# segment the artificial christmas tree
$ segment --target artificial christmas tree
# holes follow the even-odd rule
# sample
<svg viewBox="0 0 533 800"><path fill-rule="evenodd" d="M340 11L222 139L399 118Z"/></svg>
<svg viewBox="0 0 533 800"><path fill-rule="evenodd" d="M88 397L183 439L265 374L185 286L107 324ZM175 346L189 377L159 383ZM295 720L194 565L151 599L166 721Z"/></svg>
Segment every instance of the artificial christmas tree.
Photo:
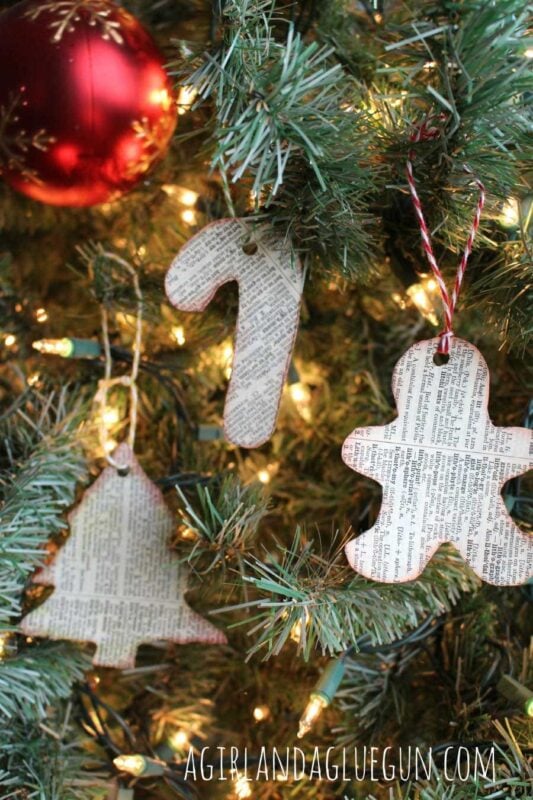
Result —
<svg viewBox="0 0 533 800"><path fill-rule="evenodd" d="M351 569L344 546L374 526L382 507L381 488L344 465L339 452L350 431L388 425L397 413L390 383L395 363L418 341L444 342L482 351L491 375L489 414L496 428L528 428L527 356L531 340L530 40L523 0L276 2L272 0L161 0L150 5L131 0L124 4L158 42L175 85L180 122L167 156L130 194L96 207L67 209L35 202L0 184L0 305L3 317L0 351L1 500L0 526L0 796L73 800L198 798L464 800L482 797L525 798L531 795L531 585L484 585L451 545L439 547L419 577L406 582L377 582ZM169 545L189 577L186 604L227 636L228 645L161 641L159 623L124 671L91 665L94 646L24 634L22 622L54 602L54 588L35 584L34 574L75 542L67 517L105 470L122 481L112 453L130 430L135 385L136 458L170 509ZM208 224L229 218L244 220L251 231L269 230L291 255L290 275L301 295L298 330L278 410L271 382L260 388L269 413L260 437L234 444L222 428L237 312L242 313L228 261L212 259L208 294L220 287L201 314L180 309L181 299L165 295L165 275L178 252L189 252ZM414 163L417 191L445 286L452 287L480 194L472 176L485 185L485 203L455 311L454 338L442 317L439 283L420 244L420 220L412 206L407 161ZM501 497L526 543L532 522L527 476L504 484ZM290 349L259 303L251 316L274 343L271 366L283 374ZM234 357L252 366L265 341L252 335ZM193 259L186 260L186 285L180 285L180 257L173 267L180 293L197 292ZM261 263L255 295L264 296L276 273ZM0 125L0 157L7 170L10 146Z"/></svg>

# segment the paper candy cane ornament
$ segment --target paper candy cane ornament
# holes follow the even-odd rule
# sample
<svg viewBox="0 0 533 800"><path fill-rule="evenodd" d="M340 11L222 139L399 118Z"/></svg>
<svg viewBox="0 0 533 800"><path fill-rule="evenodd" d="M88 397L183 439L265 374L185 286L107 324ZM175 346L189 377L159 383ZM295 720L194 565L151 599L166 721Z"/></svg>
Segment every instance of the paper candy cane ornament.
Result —
<svg viewBox="0 0 533 800"><path fill-rule="evenodd" d="M170 301L176 308L185 311L203 311L221 285L234 280L239 283L239 309L232 370L224 409L224 428L228 440L243 447L256 447L268 440L274 430L283 386L288 370L298 326L303 280L301 265L285 241L268 225L254 227L238 219L226 219L208 225L184 246L172 264L166 276L166 291Z"/></svg>
<svg viewBox="0 0 533 800"><path fill-rule="evenodd" d="M22 629L27 635L92 642L98 644L93 660L94 665L124 668L133 667L137 648L140 644L160 641L225 643L225 636L188 607L183 596L186 589L186 574L168 548L168 542L176 524L159 490L146 476L128 444L122 443L115 452L113 457L129 468L125 477L113 466L107 467L84 495L80 503L68 517L72 533L51 564L36 577L37 582L55 585L55 590L46 601L23 620Z"/></svg>
<svg viewBox="0 0 533 800"><path fill-rule="evenodd" d="M495 427L488 416L489 374L485 361L478 350L466 341L454 338L450 362L439 367L433 361L439 339L418 342L399 360L394 372L392 386L398 410L398 418L386 426L355 429L344 442L342 458L349 467L381 483L383 487L382 506L375 526L347 544L346 552L351 566L372 580L391 582L412 580L420 574L441 543L451 542L479 576L489 583L500 585L522 584L533 575L533 537L520 531L507 512L500 492L505 482L533 467L533 431L517 427Z"/></svg>

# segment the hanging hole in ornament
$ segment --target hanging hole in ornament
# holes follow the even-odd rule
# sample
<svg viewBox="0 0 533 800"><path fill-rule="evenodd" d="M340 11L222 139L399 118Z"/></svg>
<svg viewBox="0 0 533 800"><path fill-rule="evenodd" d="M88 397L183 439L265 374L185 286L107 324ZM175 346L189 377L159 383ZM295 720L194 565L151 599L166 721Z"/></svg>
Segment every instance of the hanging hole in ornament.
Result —
<svg viewBox="0 0 533 800"><path fill-rule="evenodd" d="M117 467L117 472L120 478L121 477L127 477L130 471L130 466L128 465L123 465L125 466Z"/></svg>
<svg viewBox="0 0 533 800"><path fill-rule="evenodd" d="M440 367L446 365L449 361L450 356L448 353L444 353L436 352L433 357L433 362L435 365Z"/></svg>
<svg viewBox="0 0 533 800"><path fill-rule="evenodd" d="M258 250L258 246L256 242L252 240L248 241L242 247L243 252L247 255L252 255L256 254Z"/></svg>

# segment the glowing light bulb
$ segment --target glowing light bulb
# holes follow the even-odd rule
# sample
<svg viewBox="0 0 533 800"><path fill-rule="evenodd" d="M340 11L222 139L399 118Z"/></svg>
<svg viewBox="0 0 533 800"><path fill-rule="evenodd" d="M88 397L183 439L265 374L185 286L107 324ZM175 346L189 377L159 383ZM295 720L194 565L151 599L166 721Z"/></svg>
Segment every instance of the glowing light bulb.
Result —
<svg viewBox="0 0 533 800"><path fill-rule="evenodd" d="M248 196L247 206L248 210L252 211L255 210L258 195L256 191L252 189L249 193Z"/></svg>
<svg viewBox="0 0 533 800"><path fill-rule="evenodd" d="M146 759L141 755L122 755L115 758L113 762L117 770L129 773L134 776L140 776L146 771Z"/></svg>
<svg viewBox="0 0 533 800"><path fill-rule="evenodd" d="M199 197L198 193L192 190L180 187L179 186L177 194L179 200L183 205L191 207L195 205Z"/></svg>
<svg viewBox="0 0 533 800"><path fill-rule="evenodd" d="M5 346L9 348L14 346L16 343L16 336L13 334L7 334L4 340Z"/></svg>
<svg viewBox="0 0 533 800"><path fill-rule="evenodd" d="M404 299L400 293L396 292L395 292L391 294L391 299L398 305L400 309L405 310L407 306L405 299Z"/></svg>
<svg viewBox="0 0 533 800"><path fill-rule="evenodd" d="M438 284L434 278L423 277L419 283L413 284L407 288L406 293L423 317L436 327L439 324L435 309L434 302L438 296Z"/></svg>
<svg viewBox="0 0 533 800"><path fill-rule="evenodd" d="M187 540L191 540L196 538L196 532L191 528L185 525L180 527L179 532L180 538Z"/></svg>
<svg viewBox="0 0 533 800"><path fill-rule="evenodd" d="M300 643L302 634L302 621L298 620L291 628L290 636L291 640L298 644Z"/></svg>
<svg viewBox="0 0 533 800"><path fill-rule="evenodd" d="M302 780L305 776L305 770L295 770L293 774L294 780ZM281 773L276 775L276 780L280 782L289 780L289 775Z"/></svg>
<svg viewBox="0 0 533 800"><path fill-rule="evenodd" d="M298 644L301 642L303 632L304 624L307 625L310 619L308 610L305 608L305 620L302 620L302 618L298 619L291 628L290 635L291 640Z"/></svg>
<svg viewBox="0 0 533 800"><path fill-rule="evenodd" d="M530 59L533 58L533 48L527 48L524 54L526 58Z"/></svg>
<svg viewBox="0 0 533 800"><path fill-rule="evenodd" d="M36 372L31 374L27 377L27 384L30 386L34 386L38 383L40 378L40 373Z"/></svg>
<svg viewBox="0 0 533 800"><path fill-rule="evenodd" d="M509 197L502 206L499 218L500 225L505 228L513 228L518 225L520 217L520 212L518 200L513 197Z"/></svg>
<svg viewBox="0 0 533 800"><path fill-rule="evenodd" d="M167 770L166 764L159 760L142 756L138 754L134 755L122 755L115 758L113 762L117 770L128 773L136 777L143 776L163 776Z"/></svg>
<svg viewBox="0 0 533 800"><path fill-rule="evenodd" d="M67 358L73 353L73 342L68 338L63 338L61 339L45 339L36 341L32 343L32 347L39 352L46 355L55 355Z"/></svg>
<svg viewBox="0 0 533 800"><path fill-rule="evenodd" d="M178 106L178 114L182 115L183 114L190 110L198 93L194 87L190 86L184 86L179 89L177 104Z"/></svg>
<svg viewBox="0 0 533 800"><path fill-rule="evenodd" d="M147 249L145 245L140 245L137 249L137 255L142 258L146 255L147 251Z"/></svg>
<svg viewBox="0 0 533 800"><path fill-rule="evenodd" d="M169 743L173 750L183 750L189 747L189 739L187 733L183 730L176 730L169 738Z"/></svg>
<svg viewBox="0 0 533 800"><path fill-rule="evenodd" d="M304 382L299 381L289 385L289 392L296 408L301 417L308 422L311 420L311 412L310 408L311 400L311 390Z"/></svg>
<svg viewBox="0 0 533 800"><path fill-rule="evenodd" d="M93 729L100 735L105 735L105 730L99 717L98 713L93 709L87 711L92 724Z"/></svg>
<svg viewBox="0 0 533 800"><path fill-rule="evenodd" d="M172 99L169 92L166 88L161 88L159 89L154 89L150 92L149 97L149 102L155 105L160 106L164 110L168 110L172 104Z"/></svg>
<svg viewBox="0 0 533 800"><path fill-rule="evenodd" d="M184 210L181 214L181 217L184 222L189 225L195 225L197 220L197 215L193 209L189 208Z"/></svg>
<svg viewBox="0 0 533 800"><path fill-rule="evenodd" d="M104 450L106 454L109 454L113 452L118 445L117 441L113 439L107 439L104 445Z"/></svg>
<svg viewBox="0 0 533 800"><path fill-rule="evenodd" d="M118 323L121 327L128 328L134 328L136 324L137 320L133 314L129 314L124 312L116 312L115 318Z"/></svg>
<svg viewBox="0 0 533 800"><path fill-rule="evenodd" d="M105 408L102 414L102 421L106 427L111 427L115 425L119 422L120 418L120 414L118 408L111 406Z"/></svg>
<svg viewBox="0 0 533 800"><path fill-rule="evenodd" d="M266 484L270 483L271 477L270 473L269 473L268 469L264 468L266 469L262 469L257 472L257 477L260 482L266 485Z"/></svg>
<svg viewBox="0 0 533 800"><path fill-rule="evenodd" d="M299 722L298 738L303 738L311 729L323 710L328 704L324 698L318 695L312 695Z"/></svg>
<svg viewBox="0 0 533 800"><path fill-rule="evenodd" d="M5 655L7 651L7 644L9 636L9 634L0 634L0 659L2 659Z"/></svg>
<svg viewBox="0 0 533 800"><path fill-rule="evenodd" d="M224 345L222 352L222 366L224 371L224 375L227 380L229 380L231 376L232 372L232 364L234 352L232 343L228 343Z"/></svg>
<svg viewBox="0 0 533 800"><path fill-rule="evenodd" d="M242 799L251 797L252 793L249 780L243 775L238 775L235 781L234 786L235 794L240 800Z"/></svg>
<svg viewBox="0 0 533 800"><path fill-rule="evenodd" d="M37 322L42 323L46 322L48 319L48 314L46 310L46 309L41 307L36 310L35 315Z"/></svg>
<svg viewBox="0 0 533 800"><path fill-rule="evenodd" d="M261 722L267 719L270 715L270 711L269 707L265 705L260 705L262 706L255 707L253 711L253 716L255 721Z"/></svg>
<svg viewBox="0 0 533 800"><path fill-rule="evenodd" d="M189 207L194 207L198 201L199 195L196 191L174 184L164 184L162 187L163 191L170 197L176 197L180 204Z"/></svg>
<svg viewBox="0 0 533 800"><path fill-rule="evenodd" d="M185 334L183 326L179 325L180 326L173 326L171 330L172 335L176 342L179 346L183 346L186 341Z"/></svg>

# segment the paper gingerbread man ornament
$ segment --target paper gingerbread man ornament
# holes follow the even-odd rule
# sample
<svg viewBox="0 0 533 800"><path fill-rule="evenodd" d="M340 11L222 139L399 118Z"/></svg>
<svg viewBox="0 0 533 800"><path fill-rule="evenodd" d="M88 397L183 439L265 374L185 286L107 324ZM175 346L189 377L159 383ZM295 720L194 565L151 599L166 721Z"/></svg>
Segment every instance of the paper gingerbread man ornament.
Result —
<svg viewBox="0 0 533 800"><path fill-rule="evenodd" d="M471 567L483 580L496 585L523 584L533 575L533 537L520 531L507 512L500 491L506 482L533 467L533 432L522 427L495 427L488 416L489 375L487 366L479 351L466 341L454 338L448 363L438 367L433 361L439 339L415 343L399 361L394 372L392 386L399 416L389 425L356 429L345 439L342 455L347 466L383 484L383 499L376 525L346 545L347 558L354 569L373 580L387 582L411 581L419 575L439 546L446 541L452 543Z"/></svg>
<svg viewBox="0 0 533 800"><path fill-rule="evenodd" d="M275 427L282 390L289 367L298 325L303 282L301 265L286 242L268 224L255 227L238 219L226 219L208 225L183 247L172 264L166 276L166 291L170 301L176 308L185 311L203 311L221 285L236 280L239 286L239 308L232 370L224 409L224 427L227 440L244 447L257 447L269 439Z"/></svg>
<svg viewBox="0 0 533 800"><path fill-rule="evenodd" d="M226 641L223 634L190 609L185 602L186 574L167 547L176 523L159 490L146 476L128 444L122 443L113 455L121 463L129 466L128 474L122 475L112 466L106 468L84 495L80 503L68 516L72 533L51 564L36 576L36 582L55 585L55 590L43 604L24 618L22 628L27 635L92 642L98 644L93 660L94 665L133 668L137 648L140 644L160 641L222 643Z"/></svg>

